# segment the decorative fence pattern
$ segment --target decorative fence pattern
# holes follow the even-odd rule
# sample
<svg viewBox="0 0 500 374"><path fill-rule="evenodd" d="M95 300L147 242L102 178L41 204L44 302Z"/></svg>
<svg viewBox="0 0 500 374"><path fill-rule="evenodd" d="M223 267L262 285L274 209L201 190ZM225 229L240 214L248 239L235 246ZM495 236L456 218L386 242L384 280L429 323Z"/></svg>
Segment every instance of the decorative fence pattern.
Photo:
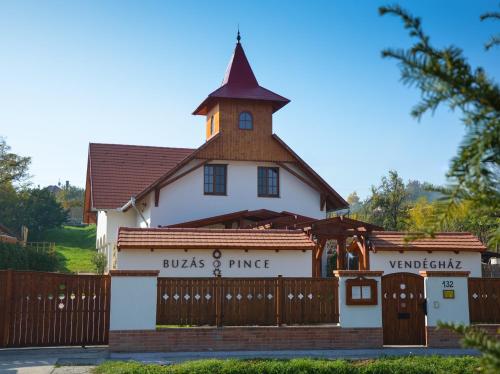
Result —
<svg viewBox="0 0 500 374"><path fill-rule="evenodd" d="M157 325L212 325L223 326L301 324L338 323L339 319L338 304L338 281L334 279L310 278L217 278L158 278L157 309Z"/></svg>
<svg viewBox="0 0 500 374"><path fill-rule="evenodd" d="M107 344L108 338L109 326L110 276L79 275L71 275L52 273L7 270L0 272L0 347L44 346L61 345L88 345Z"/></svg>
<svg viewBox="0 0 500 374"><path fill-rule="evenodd" d="M468 282L470 321L476 323L500 323L500 278L469 278Z"/></svg>

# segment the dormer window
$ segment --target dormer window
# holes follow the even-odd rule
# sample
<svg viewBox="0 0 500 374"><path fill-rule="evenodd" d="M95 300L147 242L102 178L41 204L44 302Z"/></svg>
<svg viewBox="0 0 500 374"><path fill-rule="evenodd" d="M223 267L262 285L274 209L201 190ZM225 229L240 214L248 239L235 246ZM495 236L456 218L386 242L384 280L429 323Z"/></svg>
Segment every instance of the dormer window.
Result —
<svg viewBox="0 0 500 374"><path fill-rule="evenodd" d="M243 130L252 130L253 128L253 119L251 114L252 113L244 111L246 112L241 112L239 116L239 128Z"/></svg>

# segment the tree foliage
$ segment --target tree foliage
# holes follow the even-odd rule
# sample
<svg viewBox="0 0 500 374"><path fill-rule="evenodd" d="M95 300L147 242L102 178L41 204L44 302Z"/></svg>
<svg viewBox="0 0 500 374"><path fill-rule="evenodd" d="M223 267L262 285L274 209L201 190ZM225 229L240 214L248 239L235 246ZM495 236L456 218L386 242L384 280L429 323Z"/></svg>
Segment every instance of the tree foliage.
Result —
<svg viewBox="0 0 500 374"><path fill-rule="evenodd" d="M419 120L427 111L434 112L442 103L453 110L459 110L462 115L462 121L466 127L466 134L459 148L458 153L453 159L448 174L452 187L449 191L450 204L466 199L492 205L498 211L500 207L500 88L492 78L481 68L473 69L464 56L462 50L452 45L442 49L434 47L430 42L430 38L423 30L420 18L414 17L399 6L378 8L381 15L389 14L397 16L403 21L404 26L415 41L409 49L387 49L382 52L383 57L397 60L401 71L401 78L404 84L417 87L421 93L421 100L410 113ZM484 19L496 18L497 14L484 15Z"/></svg>
<svg viewBox="0 0 500 374"><path fill-rule="evenodd" d="M10 152L10 148L6 143L4 139L0 137L0 222L18 235L20 235L21 227L24 226L28 227L29 233L29 238L31 241L39 239L42 232L46 229L59 226L67 220L67 212L56 199L47 189L31 188L28 185L19 183L29 180L28 169L31 160L30 157L23 157Z"/></svg>
<svg viewBox="0 0 500 374"><path fill-rule="evenodd" d="M67 219L67 212L49 191L48 189L41 189L37 188L21 192L18 204L19 214L18 219L20 220L17 226L24 225L28 227L30 235L30 240L35 240L39 239L42 233L47 229L61 226Z"/></svg>
<svg viewBox="0 0 500 374"><path fill-rule="evenodd" d="M442 193L443 189L428 183L414 180L410 180L405 184L396 171L390 171L388 176L384 176L378 186L373 186L371 194L363 201L351 198L350 210L352 218L358 219L381 226L388 230L397 230L430 235L437 231L470 232L476 235L486 245L493 249L497 247L498 240L496 236L500 225L500 220L492 211L490 206L478 205L476 201L464 200L450 206Z"/></svg>
<svg viewBox="0 0 500 374"><path fill-rule="evenodd" d="M407 205L408 193L402 179L396 171L390 170L388 176L383 176L378 186L372 186L371 194L365 202L358 215L358 218L363 219L389 230L401 230L405 228L405 224L408 212L408 203Z"/></svg>
<svg viewBox="0 0 500 374"><path fill-rule="evenodd" d="M56 200L66 209L77 207L83 207L84 199L84 194L85 190L80 187L74 186L68 183L68 184L61 188L56 194Z"/></svg>
<svg viewBox="0 0 500 374"><path fill-rule="evenodd" d="M11 148L7 144L4 138L0 136L0 186L20 182L28 178L28 169L31 162L31 157L26 157L20 156L14 153L10 152Z"/></svg>
<svg viewBox="0 0 500 374"><path fill-rule="evenodd" d="M481 364L480 372L488 374L488 373L495 374L500 372L500 340L499 340L487 335L483 330L472 326L467 326L450 323L439 323L439 328L446 328L456 332L457 333L462 336L462 345L466 348L474 348L479 350L482 354Z"/></svg>

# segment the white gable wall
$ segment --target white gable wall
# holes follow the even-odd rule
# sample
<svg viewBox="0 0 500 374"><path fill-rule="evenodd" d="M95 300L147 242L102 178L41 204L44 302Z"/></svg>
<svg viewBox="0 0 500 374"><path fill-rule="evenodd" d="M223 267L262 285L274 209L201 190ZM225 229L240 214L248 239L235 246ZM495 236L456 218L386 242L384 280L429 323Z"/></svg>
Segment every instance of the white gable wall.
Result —
<svg viewBox="0 0 500 374"><path fill-rule="evenodd" d="M245 210L267 209L275 211L287 211L320 219L326 216L326 212L320 210L320 193L284 169L280 167L280 198L257 197L257 166L264 166L277 167L274 163L264 163L241 161L212 161L213 164L227 164L227 195L223 196L204 195L203 185L204 179L203 173L204 168L200 167L165 187L161 190L158 208L154 206L154 201L151 202L151 228L160 225L167 225Z"/></svg>
<svg viewBox="0 0 500 374"><path fill-rule="evenodd" d="M120 212L112 209L107 211L103 210L98 211L97 216L97 239L96 237L97 244L96 246L99 251L106 254L107 259L108 269L112 268L113 258L113 249L117 242L118 231L119 227L136 227L136 213L132 208L126 212Z"/></svg>
<svg viewBox="0 0 500 374"><path fill-rule="evenodd" d="M156 227L151 225L151 213L154 206L154 194L149 194L143 201L137 202L136 205L137 209L141 212L142 216L136 213L136 227L146 228L147 227ZM128 210L135 210L133 207Z"/></svg>

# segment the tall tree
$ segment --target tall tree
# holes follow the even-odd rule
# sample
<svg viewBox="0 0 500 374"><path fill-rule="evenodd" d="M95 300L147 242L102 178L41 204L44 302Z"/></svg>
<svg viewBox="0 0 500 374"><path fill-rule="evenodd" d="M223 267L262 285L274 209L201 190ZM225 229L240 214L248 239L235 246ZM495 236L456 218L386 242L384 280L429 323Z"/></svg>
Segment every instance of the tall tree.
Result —
<svg viewBox="0 0 500 374"><path fill-rule="evenodd" d="M61 204L65 209L69 209L75 207L83 207L85 190L83 188L72 185L68 183L62 187L56 194L56 200L61 203Z"/></svg>
<svg viewBox="0 0 500 374"><path fill-rule="evenodd" d="M371 195L365 204L365 212L369 221L383 227L388 230L404 230L406 226L406 221L408 213L408 206L407 202L408 194L403 181L396 171L391 170L388 177L382 177L380 185L376 187L372 185L372 190Z"/></svg>
<svg viewBox="0 0 500 374"><path fill-rule="evenodd" d="M10 152L11 148L7 144L4 138L0 136L0 187L12 183L20 182L28 178L28 169L31 162L31 157L26 157L20 156L14 153Z"/></svg>
<svg viewBox="0 0 500 374"><path fill-rule="evenodd" d="M466 134L459 148L458 154L453 158L448 174L452 187L449 191L450 201L455 202L465 199L474 200L481 204L489 204L496 211L500 211L500 88L492 78L487 75L484 69L480 68L473 69L467 61L461 49L454 46L439 48L432 45L429 37L423 30L420 18L414 17L398 5L378 8L381 15L391 14L399 17L415 42L409 49L387 49L382 52L383 57L398 60L403 83L410 86L415 86L421 91L422 99L413 109L411 114L419 120L425 112L434 112L442 103L453 110L459 110L462 115L462 120L466 128ZM499 13L484 14L482 19L500 19ZM492 39L487 46L489 48L498 44L498 36Z"/></svg>
<svg viewBox="0 0 500 374"><path fill-rule="evenodd" d="M37 188L23 191L19 193L17 205L18 214L15 217L15 222L13 227L19 227L23 225L27 226L29 230L29 241L39 240L44 231L50 228L57 227L66 222L67 218L67 212L49 191L48 189L41 189Z"/></svg>

